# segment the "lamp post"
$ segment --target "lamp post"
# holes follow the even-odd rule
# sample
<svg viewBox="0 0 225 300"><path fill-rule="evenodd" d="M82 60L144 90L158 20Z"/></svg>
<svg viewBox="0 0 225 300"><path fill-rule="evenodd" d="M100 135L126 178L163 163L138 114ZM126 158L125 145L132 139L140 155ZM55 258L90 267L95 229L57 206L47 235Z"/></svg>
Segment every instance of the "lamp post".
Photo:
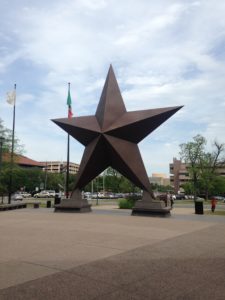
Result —
<svg viewBox="0 0 225 300"><path fill-rule="evenodd" d="M0 174L1 176L2 162L2 155L3 143L5 139L4 137L0 136ZM3 193L2 195L2 205L3 203Z"/></svg>
<svg viewBox="0 0 225 300"><path fill-rule="evenodd" d="M98 188L99 190L98 181L98 177L96 177L97 189L97 200L96 204L97 206L99 201Z"/></svg>

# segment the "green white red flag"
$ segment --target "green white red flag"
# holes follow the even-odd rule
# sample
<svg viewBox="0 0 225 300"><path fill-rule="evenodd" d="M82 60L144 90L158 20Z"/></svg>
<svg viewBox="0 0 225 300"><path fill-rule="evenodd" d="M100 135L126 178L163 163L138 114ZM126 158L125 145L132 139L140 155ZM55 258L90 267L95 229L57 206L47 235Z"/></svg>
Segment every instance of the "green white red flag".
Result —
<svg viewBox="0 0 225 300"><path fill-rule="evenodd" d="M72 110L71 104L72 104L70 92L70 88L68 91L67 103L68 107L68 117L69 119L72 118L73 115Z"/></svg>

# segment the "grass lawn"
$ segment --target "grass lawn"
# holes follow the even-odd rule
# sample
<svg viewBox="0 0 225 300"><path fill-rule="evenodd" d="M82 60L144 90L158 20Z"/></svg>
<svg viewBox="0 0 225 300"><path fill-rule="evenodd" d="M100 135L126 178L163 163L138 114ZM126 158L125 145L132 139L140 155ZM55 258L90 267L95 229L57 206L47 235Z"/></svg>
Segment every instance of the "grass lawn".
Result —
<svg viewBox="0 0 225 300"><path fill-rule="evenodd" d="M194 204L194 200L192 199L188 199L190 200L175 200L175 202L173 203L178 204ZM206 204L210 205L211 204L211 200L205 200L203 201L204 205ZM217 201L217 204L222 205L224 205L225 207L225 203L220 201Z"/></svg>
<svg viewBox="0 0 225 300"><path fill-rule="evenodd" d="M204 214L210 215L214 215L225 216L225 210L215 210L213 214L213 212L210 211L212 210L206 210L208 211L204 211Z"/></svg>
<svg viewBox="0 0 225 300"><path fill-rule="evenodd" d="M174 203L177 204L194 204L194 200L190 199L191 200L175 200Z"/></svg>
<svg viewBox="0 0 225 300"><path fill-rule="evenodd" d="M53 208L54 202L54 198L32 198L31 201L28 201L27 207L31 208L32 206L33 208L34 203L39 203L39 207L41 207L46 208L47 206L47 201L51 201L51 205Z"/></svg>

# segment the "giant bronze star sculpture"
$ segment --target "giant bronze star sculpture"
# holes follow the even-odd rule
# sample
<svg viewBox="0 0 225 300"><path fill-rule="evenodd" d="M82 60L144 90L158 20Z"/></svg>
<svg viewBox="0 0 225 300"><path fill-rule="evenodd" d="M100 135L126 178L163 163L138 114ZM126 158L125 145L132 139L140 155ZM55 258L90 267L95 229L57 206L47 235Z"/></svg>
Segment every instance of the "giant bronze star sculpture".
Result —
<svg viewBox="0 0 225 300"><path fill-rule="evenodd" d="M147 210L159 210L163 207L157 205L153 208L151 203L155 202L148 177L137 144L149 134L181 108L181 106L127 112L113 70L112 66L110 66L108 73L98 106L95 115L89 116L57 119L53 120L60 127L85 146L85 149L77 176L74 189L70 201L66 200L61 204L60 208L66 209L70 206L80 211L89 210L87 203L81 196L81 190L92 180L110 166L115 169L144 191L143 202L148 206ZM140 210L143 210L142 204Z"/></svg>

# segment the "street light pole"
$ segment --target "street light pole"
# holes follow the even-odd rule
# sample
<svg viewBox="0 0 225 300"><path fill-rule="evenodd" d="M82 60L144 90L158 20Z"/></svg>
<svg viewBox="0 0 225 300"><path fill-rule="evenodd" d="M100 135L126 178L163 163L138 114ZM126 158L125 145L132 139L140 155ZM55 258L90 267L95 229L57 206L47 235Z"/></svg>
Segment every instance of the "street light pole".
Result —
<svg viewBox="0 0 225 300"><path fill-rule="evenodd" d="M0 136L0 174L1 176L2 162L2 156L3 150L2 152L3 147L3 143L5 139L4 137ZM2 194L2 205L3 203L3 192Z"/></svg>
<svg viewBox="0 0 225 300"><path fill-rule="evenodd" d="M8 203L9 205L11 202L12 187L13 179L13 172L14 154L14 145L15 127L15 118L16 100L16 83L14 86L14 91L13 108L13 122L12 139L11 157L10 162L10 169L9 186Z"/></svg>
<svg viewBox="0 0 225 300"><path fill-rule="evenodd" d="M99 200L98 196L99 198L98 193L98 187L99 189L98 184L98 177L96 177L97 189L97 200L96 205L98 205Z"/></svg>
<svg viewBox="0 0 225 300"><path fill-rule="evenodd" d="M105 169L103 172L103 193L105 197Z"/></svg>

